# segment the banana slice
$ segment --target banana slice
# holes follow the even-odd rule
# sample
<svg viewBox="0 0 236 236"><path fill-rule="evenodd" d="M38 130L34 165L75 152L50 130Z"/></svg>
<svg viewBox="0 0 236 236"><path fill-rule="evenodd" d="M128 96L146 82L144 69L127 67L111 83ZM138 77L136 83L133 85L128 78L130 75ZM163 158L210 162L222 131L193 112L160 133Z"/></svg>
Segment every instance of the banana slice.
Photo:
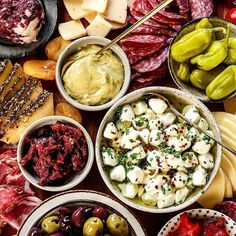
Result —
<svg viewBox="0 0 236 236"><path fill-rule="evenodd" d="M207 208L212 209L218 202L222 202L224 198L225 192L225 179L224 174L221 168L219 168L215 178L210 186L206 192L198 199L198 203L204 207L205 208Z"/></svg>

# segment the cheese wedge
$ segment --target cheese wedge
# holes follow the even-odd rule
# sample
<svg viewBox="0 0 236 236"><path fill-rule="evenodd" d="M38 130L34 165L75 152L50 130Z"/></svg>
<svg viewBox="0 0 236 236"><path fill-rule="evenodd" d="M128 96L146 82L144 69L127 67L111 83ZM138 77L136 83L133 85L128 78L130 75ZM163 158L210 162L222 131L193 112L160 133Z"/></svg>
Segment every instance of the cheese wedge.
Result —
<svg viewBox="0 0 236 236"><path fill-rule="evenodd" d="M228 100L227 99L224 103L224 107L225 111L230 113L235 114L236 112L236 97L233 98Z"/></svg>
<svg viewBox="0 0 236 236"><path fill-rule="evenodd" d="M93 13L92 11L83 9L82 6L83 0L64 0L64 4L66 8L68 13L72 19L77 20L87 16Z"/></svg>
<svg viewBox="0 0 236 236"><path fill-rule="evenodd" d="M127 0L109 0L107 8L104 14L104 18L108 20L122 24L123 24L126 22L127 14Z"/></svg>
<svg viewBox="0 0 236 236"><path fill-rule="evenodd" d="M88 35L91 36L97 36L104 37L111 31L112 27L112 25L102 17L99 15L97 15L91 23L86 29Z"/></svg>
<svg viewBox="0 0 236 236"><path fill-rule="evenodd" d="M222 156L221 167L222 169L229 179L233 188L233 191L236 191L236 170L232 164L227 157L223 154Z"/></svg>
<svg viewBox="0 0 236 236"><path fill-rule="evenodd" d="M205 208L207 208L212 209L218 202L222 202L224 198L225 190L225 179L224 174L221 168L219 168L215 178L210 186L206 192L198 199L198 203Z"/></svg>
<svg viewBox="0 0 236 236"><path fill-rule="evenodd" d="M224 197L227 198L232 198L233 196L233 189L230 181L226 174L224 172L225 182L225 193Z"/></svg>
<svg viewBox="0 0 236 236"><path fill-rule="evenodd" d="M64 40L73 40L86 35L86 31L83 25L80 20L74 21L76 20L74 20L63 23L60 23L58 27L59 32L61 36Z"/></svg>
<svg viewBox="0 0 236 236"><path fill-rule="evenodd" d="M83 0L82 7L83 9L92 11L100 13L104 13L106 10L108 2L108 0Z"/></svg>

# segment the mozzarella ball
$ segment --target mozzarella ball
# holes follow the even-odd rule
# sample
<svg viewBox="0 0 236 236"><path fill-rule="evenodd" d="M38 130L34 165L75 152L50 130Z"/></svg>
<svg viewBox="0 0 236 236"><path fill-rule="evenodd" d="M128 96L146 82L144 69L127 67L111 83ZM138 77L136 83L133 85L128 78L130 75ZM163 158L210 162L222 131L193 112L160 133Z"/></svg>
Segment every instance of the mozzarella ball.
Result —
<svg viewBox="0 0 236 236"><path fill-rule="evenodd" d="M177 172L172 179L172 182L177 189L179 189L185 187L186 184L187 186L188 176L186 173L182 172Z"/></svg>
<svg viewBox="0 0 236 236"><path fill-rule="evenodd" d="M158 208L162 209L163 208L170 206L172 206L174 204L175 200L175 194L171 193L169 194L164 196L164 198L162 198L158 196L157 203Z"/></svg>
<svg viewBox="0 0 236 236"><path fill-rule="evenodd" d="M134 166L131 168L132 169L128 171L127 176L129 179L131 183L136 184L141 184L143 181L144 177L144 173L141 168L137 167L138 166Z"/></svg>
<svg viewBox="0 0 236 236"><path fill-rule="evenodd" d="M140 115L144 114L147 110L148 108L148 104L147 106L146 102L142 101L137 101L139 102L132 103L131 105L133 109L135 115Z"/></svg>
<svg viewBox="0 0 236 236"><path fill-rule="evenodd" d="M206 130L209 128L209 124L208 123L204 118L200 118L199 123L198 121L198 125L201 129Z"/></svg>
<svg viewBox="0 0 236 236"><path fill-rule="evenodd" d="M191 146L191 140L184 137L185 136L181 136L179 137L169 137L168 142L167 140L167 145L170 147L172 147L176 150L174 151L180 152L181 150L181 152L187 149Z"/></svg>
<svg viewBox="0 0 236 236"><path fill-rule="evenodd" d="M178 169L179 167L183 166L183 159L182 161L181 157L177 157L171 154L168 154L166 157L167 161L169 166L174 169Z"/></svg>
<svg viewBox="0 0 236 236"><path fill-rule="evenodd" d="M207 143L204 141L199 141L195 143L192 147L193 151L199 154L205 154L209 152L211 148L211 145Z"/></svg>
<svg viewBox="0 0 236 236"><path fill-rule="evenodd" d="M149 105L152 110L157 114L161 114L165 112L165 111L168 107L166 103L161 99L155 98L153 98L149 100Z"/></svg>
<svg viewBox="0 0 236 236"><path fill-rule="evenodd" d="M163 125L166 127L167 127L173 124L176 118L176 117L173 113L169 112L168 113L160 114L159 113L158 117Z"/></svg>
<svg viewBox="0 0 236 236"><path fill-rule="evenodd" d="M152 118L150 119L155 119L156 118L156 114L152 109L148 108L145 113L146 114L150 116Z"/></svg>
<svg viewBox="0 0 236 236"><path fill-rule="evenodd" d="M103 164L108 166L112 166L112 167L117 165L118 163L118 162L115 152L112 148L106 147L108 148L103 147L102 150L103 163Z"/></svg>
<svg viewBox="0 0 236 236"><path fill-rule="evenodd" d="M190 168L194 167L198 165L198 159L195 153L193 152L185 152L182 157L184 167L189 168Z"/></svg>
<svg viewBox="0 0 236 236"><path fill-rule="evenodd" d="M160 189L161 191L162 186L169 181L169 177L166 175L157 175L156 177L150 180L150 182L148 182L144 188L145 188L145 191L151 195L155 194L159 192Z"/></svg>
<svg viewBox="0 0 236 236"><path fill-rule="evenodd" d="M147 129L141 129L143 130L139 131L139 136L144 143L147 144L148 144L150 135L150 131Z"/></svg>
<svg viewBox="0 0 236 236"><path fill-rule="evenodd" d="M105 130L104 131L103 136L108 139L113 139L117 136L117 132L118 132L116 127L114 123L113 122L109 122L106 126Z"/></svg>
<svg viewBox="0 0 236 236"><path fill-rule="evenodd" d="M165 129L165 131L166 135L176 137L174 136L178 136L178 126L174 124Z"/></svg>
<svg viewBox="0 0 236 236"><path fill-rule="evenodd" d="M125 105L122 107L120 118L121 121L127 121L132 122L132 120L133 120L135 116L132 108L131 105L127 105L129 104Z"/></svg>
<svg viewBox="0 0 236 236"><path fill-rule="evenodd" d="M196 168L196 169L192 176L193 182L194 185L197 186L204 186L206 183L207 178L207 174L205 170L202 168Z"/></svg>
<svg viewBox="0 0 236 236"><path fill-rule="evenodd" d="M214 166L214 158L212 154L210 153L205 153L207 154L200 155L198 156L199 162L201 166L207 169L212 169Z"/></svg>
<svg viewBox="0 0 236 236"><path fill-rule="evenodd" d="M198 122L200 119L201 118L198 110L195 106L191 105L186 106L183 110L183 113L186 118L190 121L194 123L198 123Z"/></svg>
<svg viewBox="0 0 236 236"><path fill-rule="evenodd" d="M110 177L112 181L113 180L120 182L124 181L126 177L126 174L124 166L120 165L118 165L111 169L110 173Z"/></svg>
<svg viewBox="0 0 236 236"><path fill-rule="evenodd" d="M163 123L161 123L160 119L156 118L158 119L151 119L148 124L149 129L151 130L158 129L162 126L163 126Z"/></svg>
<svg viewBox="0 0 236 236"><path fill-rule="evenodd" d="M157 194L149 195L151 194L145 193L144 193L141 198L144 203L148 205L154 206L157 205Z"/></svg>
<svg viewBox="0 0 236 236"><path fill-rule="evenodd" d="M149 137L149 143L153 146L157 147L159 145L164 141L164 136L160 130L152 130Z"/></svg>
<svg viewBox="0 0 236 236"><path fill-rule="evenodd" d="M150 116L146 115L141 115L143 116L140 116L136 118L132 121L133 127L138 130L141 130L147 127L150 119Z"/></svg>
<svg viewBox="0 0 236 236"><path fill-rule="evenodd" d="M138 186L137 184L133 184L129 182L130 183L124 184L119 184L118 186L121 190L122 195L127 198L131 199L135 198L136 194L137 196L138 190Z"/></svg>
<svg viewBox="0 0 236 236"><path fill-rule="evenodd" d="M144 168L143 166L144 176L143 183L146 184L152 179L156 177L158 173L158 169L154 168L150 166L145 166Z"/></svg>
<svg viewBox="0 0 236 236"><path fill-rule="evenodd" d="M176 204L180 204L184 202L189 193L189 189L186 187L183 188L178 190L177 189L175 196L175 202Z"/></svg>
<svg viewBox="0 0 236 236"><path fill-rule="evenodd" d="M140 144L140 140L138 139L139 135L138 131L137 131L132 127L130 128L126 128L121 140L121 147L127 149L132 149L136 146Z"/></svg>
<svg viewBox="0 0 236 236"><path fill-rule="evenodd" d="M131 159L138 159L136 160L142 159L146 157L146 154L144 150L142 145L138 145L138 146L131 150L132 151L127 152L127 157Z"/></svg>

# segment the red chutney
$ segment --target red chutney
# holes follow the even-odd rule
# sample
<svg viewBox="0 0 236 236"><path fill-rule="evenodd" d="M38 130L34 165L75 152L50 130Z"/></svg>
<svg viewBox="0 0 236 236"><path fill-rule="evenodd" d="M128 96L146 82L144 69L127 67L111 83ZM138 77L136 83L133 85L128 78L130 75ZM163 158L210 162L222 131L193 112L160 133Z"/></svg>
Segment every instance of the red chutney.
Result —
<svg viewBox="0 0 236 236"><path fill-rule="evenodd" d="M87 143L84 135L82 131L78 128L70 124L58 122L56 124L44 126L36 130L32 135L25 137L26 149L27 151L20 163L21 165L26 167L29 172L38 176L40 180L39 183L41 185L47 185L60 184L67 178L80 171L85 167L87 160L87 156L88 152Z"/></svg>
<svg viewBox="0 0 236 236"><path fill-rule="evenodd" d="M170 236L228 236L228 235L225 229L225 219L222 217L213 217L208 219L200 220L194 220L189 217L187 213L183 213L180 217L180 224L178 230L167 235Z"/></svg>

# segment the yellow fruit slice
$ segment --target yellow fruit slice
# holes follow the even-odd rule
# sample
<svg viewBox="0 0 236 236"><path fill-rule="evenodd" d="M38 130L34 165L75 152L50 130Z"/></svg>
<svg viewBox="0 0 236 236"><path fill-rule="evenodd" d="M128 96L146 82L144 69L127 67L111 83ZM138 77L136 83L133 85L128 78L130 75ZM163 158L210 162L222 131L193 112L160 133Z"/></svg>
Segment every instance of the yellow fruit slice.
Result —
<svg viewBox="0 0 236 236"><path fill-rule="evenodd" d="M198 199L198 203L204 207L205 208L207 208L212 209L218 202L222 202L224 198L225 192L225 179L224 174L221 168L219 168L215 178L210 186L206 192Z"/></svg>

